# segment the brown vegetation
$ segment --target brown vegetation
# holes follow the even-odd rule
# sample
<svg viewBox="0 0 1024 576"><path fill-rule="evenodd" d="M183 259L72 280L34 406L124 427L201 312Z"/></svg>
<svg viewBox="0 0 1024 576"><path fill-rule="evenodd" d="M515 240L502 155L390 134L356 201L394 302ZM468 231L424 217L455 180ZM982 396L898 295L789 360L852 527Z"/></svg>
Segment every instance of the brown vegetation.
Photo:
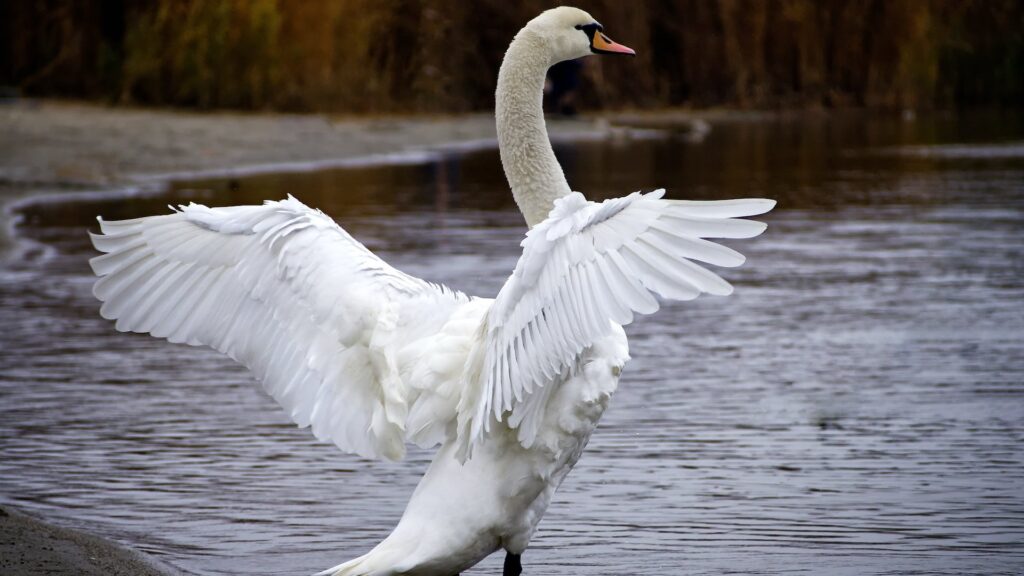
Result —
<svg viewBox="0 0 1024 576"><path fill-rule="evenodd" d="M555 3L546 1L362 0L8 0L0 10L0 82L24 94L103 98L116 102L212 108L363 112L479 110L492 106L496 72L509 39L529 18ZM731 105L745 107L893 107L1018 106L1024 101L1024 2L1017 0L654 0L640 2L581 0L575 3L605 23L608 34L638 50L636 61L588 58L585 106L640 107Z"/></svg>

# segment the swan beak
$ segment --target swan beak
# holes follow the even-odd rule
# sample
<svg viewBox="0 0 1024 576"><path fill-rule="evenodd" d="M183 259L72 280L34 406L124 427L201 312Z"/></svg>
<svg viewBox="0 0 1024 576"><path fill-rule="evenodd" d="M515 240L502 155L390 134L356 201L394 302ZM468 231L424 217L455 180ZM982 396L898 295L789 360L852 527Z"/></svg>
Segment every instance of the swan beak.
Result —
<svg viewBox="0 0 1024 576"><path fill-rule="evenodd" d="M627 46L619 44L613 41L601 32L597 31L592 37L591 46L592 51L599 54L622 54L635 56L635 51Z"/></svg>

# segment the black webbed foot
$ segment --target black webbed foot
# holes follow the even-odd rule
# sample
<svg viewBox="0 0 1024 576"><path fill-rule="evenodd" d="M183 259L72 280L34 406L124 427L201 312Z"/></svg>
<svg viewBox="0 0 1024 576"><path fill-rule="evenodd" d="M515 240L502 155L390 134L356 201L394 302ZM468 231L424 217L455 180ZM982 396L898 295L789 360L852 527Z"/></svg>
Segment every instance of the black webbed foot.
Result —
<svg viewBox="0 0 1024 576"><path fill-rule="evenodd" d="M515 554L507 553L504 561L503 572L503 576L520 576L522 572L521 555Z"/></svg>

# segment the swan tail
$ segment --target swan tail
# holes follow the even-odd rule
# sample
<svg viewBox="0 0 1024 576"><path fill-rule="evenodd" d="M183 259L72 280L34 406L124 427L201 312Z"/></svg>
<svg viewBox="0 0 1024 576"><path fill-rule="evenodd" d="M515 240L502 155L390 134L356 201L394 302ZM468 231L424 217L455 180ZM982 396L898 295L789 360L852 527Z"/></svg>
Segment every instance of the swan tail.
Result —
<svg viewBox="0 0 1024 576"><path fill-rule="evenodd" d="M411 568L415 568L416 564L412 554L413 550L405 549L406 547L395 548L394 543L386 539L368 553L318 573L313 576L390 576L407 573Z"/></svg>
<svg viewBox="0 0 1024 576"><path fill-rule="evenodd" d="M367 554L317 573L312 576L368 576L374 573L363 566L370 555L371 554Z"/></svg>

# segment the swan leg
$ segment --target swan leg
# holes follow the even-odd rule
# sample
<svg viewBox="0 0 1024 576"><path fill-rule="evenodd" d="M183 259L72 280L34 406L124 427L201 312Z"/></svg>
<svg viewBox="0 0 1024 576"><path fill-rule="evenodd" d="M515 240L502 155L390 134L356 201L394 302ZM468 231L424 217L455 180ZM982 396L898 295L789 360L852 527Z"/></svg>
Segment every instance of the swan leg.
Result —
<svg viewBox="0 0 1024 576"><path fill-rule="evenodd" d="M520 576L522 572L521 555L517 554L507 553L504 561L503 572L503 576Z"/></svg>

